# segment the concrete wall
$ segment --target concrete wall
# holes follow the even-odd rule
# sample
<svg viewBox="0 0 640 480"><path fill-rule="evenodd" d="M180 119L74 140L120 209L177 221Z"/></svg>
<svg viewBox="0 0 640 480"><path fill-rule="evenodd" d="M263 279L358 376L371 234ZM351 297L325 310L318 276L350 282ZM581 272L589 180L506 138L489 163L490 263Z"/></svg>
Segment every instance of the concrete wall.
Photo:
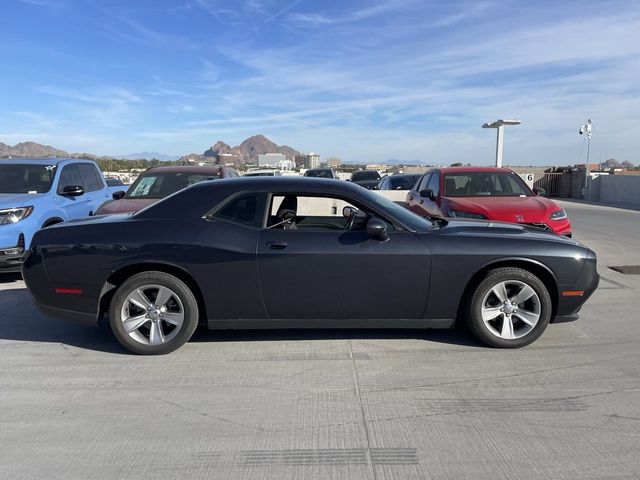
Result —
<svg viewBox="0 0 640 480"><path fill-rule="evenodd" d="M640 209L640 176L627 175L603 175L591 179L588 200L605 204L609 204L636 209Z"/></svg>

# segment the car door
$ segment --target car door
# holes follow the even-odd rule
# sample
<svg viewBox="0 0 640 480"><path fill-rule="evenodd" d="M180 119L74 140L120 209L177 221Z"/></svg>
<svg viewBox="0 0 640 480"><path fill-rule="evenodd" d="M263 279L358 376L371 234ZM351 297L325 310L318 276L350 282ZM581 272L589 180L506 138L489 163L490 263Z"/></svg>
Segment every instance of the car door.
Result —
<svg viewBox="0 0 640 480"><path fill-rule="evenodd" d="M92 211L92 205L90 196L85 193L77 196L68 195L64 194L64 188L68 186L80 186L85 190L85 185L81 174L77 164L68 164L63 166L60 175L56 192L56 204L65 212L66 220L80 218L88 216L90 211Z"/></svg>
<svg viewBox="0 0 640 480"><path fill-rule="evenodd" d="M440 208L440 175L437 171L430 175L426 188L421 189L419 193L420 197L419 203L424 211L429 215L438 216L442 216ZM427 195L423 195L420 193L428 190L429 190L434 194L431 197Z"/></svg>
<svg viewBox="0 0 640 480"><path fill-rule="evenodd" d="M352 319L420 319L425 309L429 285L429 260L424 243L412 233L395 229L389 224L389 240L385 242L370 238L364 229L349 231L332 227L339 225L338 219L330 220L331 215L305 216L298 209L296 219L303 220L294 229L264 228L260 231L257 250L260 281L267 315L271 319L329 320ZM336 198L327 198L328 204L326 213L333 212L336 217L342 215L341 209L337 212L331 204ZM361 212L371 215L378 213L360 208Z"/></svg>
<svg viewBox="0 0 640 480"><path fill-rule="evenodd" d="M78 166L84 185L86 198L89 209L86 214L87 215L91 214L96 211L99 206L112 197L109 194L108 190L105 186L104 180L101 173L100 173L95 165L88 163L79 163Z"/></svg>
<svg viewBox="0 0 640 480"><path fill-rule="evenodd" d="M408 206L410 210L419 215L424 215L427 213L424 207L424 198L421 197L420 192L426 189L430 179L432 175L431 173L427 173L420 179L409 193L408 196Z"/></svg>

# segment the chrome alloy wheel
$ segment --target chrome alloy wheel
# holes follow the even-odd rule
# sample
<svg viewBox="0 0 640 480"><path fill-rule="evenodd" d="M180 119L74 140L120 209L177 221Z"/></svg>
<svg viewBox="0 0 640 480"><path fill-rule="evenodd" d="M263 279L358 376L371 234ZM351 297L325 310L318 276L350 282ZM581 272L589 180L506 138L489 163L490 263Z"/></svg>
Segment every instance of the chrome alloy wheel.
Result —
<svg viewBox="0 0 640 480"><path fill-rule="evenodd" d="M144 285L130 292L123 303L121 310L121 319L124 329L131 338L140 343L147 345L158 345L168 342L178 334L184 321L185 316L183 303L177 294L169 288L159 285Z"/></svg>
<svg viewBox="0 0 640 480"><path fill-rule="evenodd" d="M531 286L521 281L513 280L507 280L497 284L490 289L483 299L481 310L482 319L489 332L502 339L511 340L524 337L533 330L541 316L541 303L537 293Z"/></svg>

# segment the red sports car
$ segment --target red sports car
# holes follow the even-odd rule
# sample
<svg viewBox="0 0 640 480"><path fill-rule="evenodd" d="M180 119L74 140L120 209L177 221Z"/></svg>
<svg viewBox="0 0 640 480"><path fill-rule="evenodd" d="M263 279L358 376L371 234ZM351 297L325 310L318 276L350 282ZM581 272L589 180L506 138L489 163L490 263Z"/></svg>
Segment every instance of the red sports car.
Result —
<svg viewBox="0 0 640 480"><path fill-rule="evenodd" d="M571 237L571 225L565 211L553 201L540 195L545 193L540 189L531 190L518 174L509 169L493 167L449 167L429 170L418 180L407 196L407 202L410 210L421 215L483 219L531 225L565 236Z"/></svg>

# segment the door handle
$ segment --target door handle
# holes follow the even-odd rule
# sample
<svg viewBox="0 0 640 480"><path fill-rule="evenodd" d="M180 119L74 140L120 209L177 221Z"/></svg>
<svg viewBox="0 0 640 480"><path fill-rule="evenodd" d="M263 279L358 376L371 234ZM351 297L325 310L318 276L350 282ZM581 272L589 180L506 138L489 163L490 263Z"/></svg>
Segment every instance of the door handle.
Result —
<svg viewBox="0 0 640 480"><path fill-rule="evenodd" d="M422 200L421 199L419 203L422 204L425 202Z"/></svg>
<svg viewBox="0 0 640 480"><path fill-rule="evenodd" d="M285 241L268 241L267 240L266 245L269 249L279 250L283 249L287 247L287 242Z"/></svg>

